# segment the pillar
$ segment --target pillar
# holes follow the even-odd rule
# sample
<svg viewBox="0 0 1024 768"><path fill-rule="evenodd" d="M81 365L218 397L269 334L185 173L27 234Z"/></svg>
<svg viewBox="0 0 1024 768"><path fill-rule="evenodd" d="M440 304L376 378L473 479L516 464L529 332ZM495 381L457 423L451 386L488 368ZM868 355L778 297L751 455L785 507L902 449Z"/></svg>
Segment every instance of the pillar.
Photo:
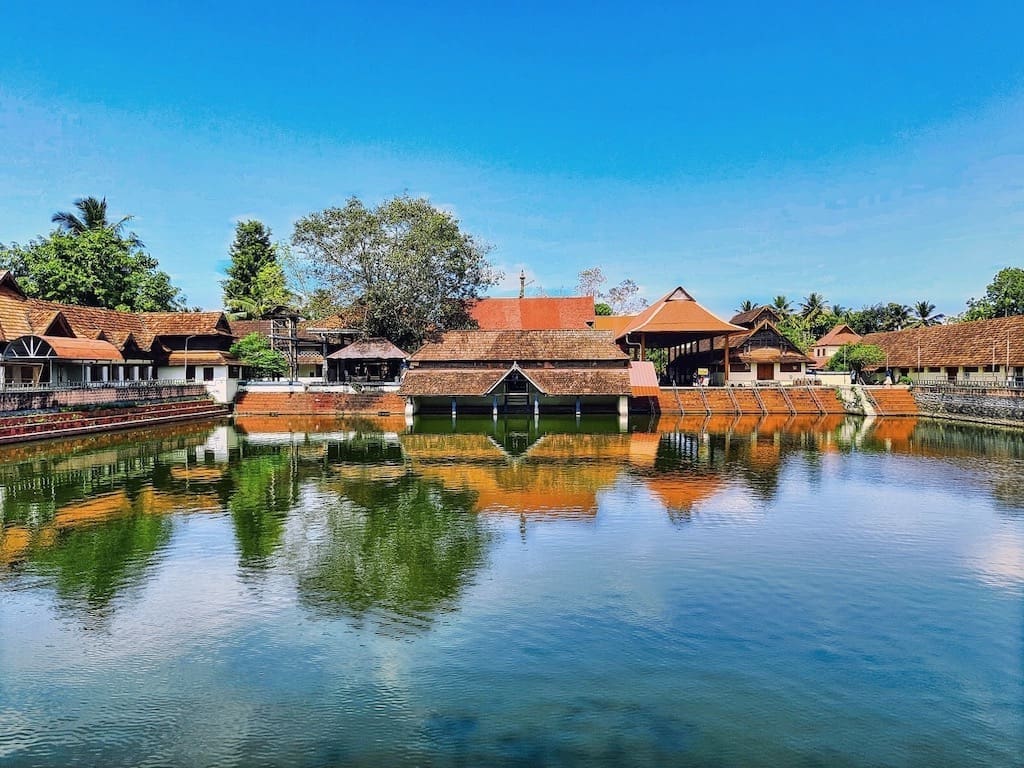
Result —
<svg viewBox="0 0 1024 768"><path fill-rule="evenodd" d="M452 396L451 401L451 415L454 419L457 414L456 398Z"/></svg>
<svg viewBox="0 0 1024 768"><path fill-rule="evenodd" d="M575 403L575 414L577 418L581 415L581 397L577 396Z"/></svg>
<svg viewBox="0 0 1024 768"><path fill-rule="evenodd" d="M730 368L729 359L729 335L724 335L724 352L723 365L724 383L727 387L729 380L729 372Z"/></svg>
<svg viewBox="0 0 1024 768"><path fill-rule="evenodd" d="M618 413L620 417L624 417L628 416L628 402L629 398L625 395L620 395L618 401Z"/></svg>
<svg viewBox="0 0 1024 768"><path fill-rule="evenodd" d="M492 418L497 420L498 412L498 399L497 395L493 395L492 400Z"/></svg>

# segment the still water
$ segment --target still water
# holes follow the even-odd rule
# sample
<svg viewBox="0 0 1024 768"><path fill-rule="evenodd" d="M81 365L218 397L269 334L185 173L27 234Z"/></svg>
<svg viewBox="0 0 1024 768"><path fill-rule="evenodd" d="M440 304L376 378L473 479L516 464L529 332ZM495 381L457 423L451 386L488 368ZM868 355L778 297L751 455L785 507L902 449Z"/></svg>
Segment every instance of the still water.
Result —
<svg viewBox="0 0 1024 768"><path fill-rule="evenodd" d="M517 420L310 422L252 419L5 449L0 456L0 765L311 765L643 765L844 766L1021 765L1024 746L1024 437L1017 433L904 420L868 422L849 419L676 421L633 424L622 434L616 421Z"/></svg>

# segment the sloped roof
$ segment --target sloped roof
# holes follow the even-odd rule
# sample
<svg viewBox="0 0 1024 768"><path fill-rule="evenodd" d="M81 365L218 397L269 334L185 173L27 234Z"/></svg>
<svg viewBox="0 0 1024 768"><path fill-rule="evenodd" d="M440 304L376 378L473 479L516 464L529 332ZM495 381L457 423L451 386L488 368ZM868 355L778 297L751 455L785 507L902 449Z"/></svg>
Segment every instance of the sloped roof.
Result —
<svg viewBox="0 0 1024 768"><path fill-rule="evenodd" d="M750 310L736 314L731 318L730 322L735 325L748 326L748 327L761 321L762 315L766 314L770 315L770 320L777 322L781 319L780 314L777 309L768 305L762 305Z"/></svg>
<svg viewBox="0 0 1024 768"><path fill-rule="evenodd" d="M489 331L462 331L447 331L439 342L429 342L411 357L411 361L422 362L470 361L596 361L625 361L629 358L613 343L612 334L591 330Z"/></svg>
<svg viewBox="0 0 1024 768"><path fill-rule="evenodd" d="M516 367L508 368L466 369L420 368L407 371L398 393L405 396L484 396L490 394ZM627 368L615 369L561 368L557 369L529 369L520 372L542 393L555 396L629 395L631 391L629 372Z"/></svg>
<svg viewBox="0 0 1024 768"><path fill-rule="evenodd" d="M653 363L646 361L631 361L629 371L632 397L658 397L660 392L658 376Z"/></svg>
<svg viewBox="0 0 1024 768"><path fill-rule="evenodd" d="M556 369L531 369L524 372L544 394L558 396L628 395L632 393L629 368L614 369L558 368Z"/></svg>
<svg viewBox="0 0 1024 768"><path fill-rule="evenodd" d="M409 355L385 338L370 338L359 340L328 355L328 359L339 360L402 360L407 359Z"/></svg>
<svg viewBox="0 0 1024 768"><path fill-rule="evenodd" d="M435 369L422 368L407 370L397 394L405 396L484 396L508 373L508 369L500 368L476 369Z"/></svg>
<svg viewBox="0 0 1024 768"><path fill-rule="evenodd" d="M911 368L918 366L918 350L920 347L920 364L925 367L982 366L995 364L1002 366L1007 364L1007 356L1011 366L1024 366L1024 315L1003 318L909 329L898 331L868 334L862 338L863 343L877 345L888 353L888 366Z"/></svg>
<svg viewBox="0 0 1024 768"><path fill-rule="evenodd" d="M807 356L771 322L767 320L763 320L745 333L732 335L728 337L730 349L730 358L749 363L764 362L798 362L815 363L814 359ZM743 345L753 337L765 330L775 337L778 343L773 347L763 347L746 351L742 349ZM719 338L715 340L715 348L724 346L724 338Z"/></svg>
<svg viewBox="0 0 1024 768"><path fill-rule="evenodd" d="M162 312L142 313L138 314L146 330L155 336L223 335L231 335L231 328L223 312L215 311L211 312Z"/></svg>
<svg viewBox="0 0 1024 768"><path fill-rule="evenodd" d="M813 346L840 346L857 343L861 341L862 337L858 334L847 324L842 323L835 326L822 337L815 342Z"/></svg>
<svg viewBox="0 0 1024 768"><path fill-rule="evenodd" d="M488 298L478 300L470 309L470 314L482 330L561 330L586 329L595 318L593 296L575 297Z"/></svg>
<svg viewBox="0 0 1024 768"><path fill-rule="evenodd" d="M76 360L101 360L120 361L124 359L120 352L113 345L106 341L80 338L51 336L40 336L53 350L59 359Z"/></svg>
<svg viewBox="0 0 1024 768"><path fill-rule="evenodd" d="M697 302L681 286L674 289L638 314L633 319L618 335L616 339L623 339L627 334L636 333L695 334L718 334L745 330L740 327L723 321Z"/></svg>
<svg viewBox="0 0 1024 768"><path fill-rule="evenodd" d="M167 365L177 366L184 365L234 365L241 364L239 360L228 353L217 350L190 350L186 352L177 350L170 353L167 358Z"/></svg>
<svg viewBox="0 0 1024 768"><path fill-rule="evenodd" d="M636 316L634 315L614 315L610 316L596 316L594 320L593 329L598 330L611 332L614 338L619 338L624 330L628 325Z"/></svg>

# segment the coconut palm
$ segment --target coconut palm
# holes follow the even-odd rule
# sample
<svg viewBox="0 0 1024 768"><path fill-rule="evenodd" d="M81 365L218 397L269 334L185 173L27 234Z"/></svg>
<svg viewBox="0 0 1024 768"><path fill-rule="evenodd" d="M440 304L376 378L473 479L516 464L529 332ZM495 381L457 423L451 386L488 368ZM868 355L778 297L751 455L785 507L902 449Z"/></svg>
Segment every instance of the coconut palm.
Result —
<svg viewBox="0 0 1024 768"><path fill-rule="evenodd" d="M894 302L892 302L884 307L884 330L901 330L907 327L911 324L911 307Z"/></svg>
<svg viewBox="0 0 1024 768"><path fill-rule="evenodd" d="M51 222L57 223L62 231L74 234L81 234L87 231L94 230L106 229L120 236L126 223L132 220L132 215L124 216L115 223L111 223L107 217L107 203L105 198L99 199L91 196L76 200L74 204L81 215L65 211L56 212L51 218ZM134 245L142 247L141 241L133 233L128 236L128 240Z"/></svg>
<svg viewBox="0 0 1024 768"><path fill-rule="evenodd" d="M784 317L789 316L792 312L792 304L785 295L778 295L774 297L772 306L778 311L780 315Z"/></svg>
<svg viewBox="0 0 1024 768"><path fill-rule="evenodd" d="M747 300L742 301L738 309L734 310L737 314L753 310L757 307L757 304L751 300L747 299Z"/></svg>
<svg viewBox="0 0 1024 768"><path fill-rule="evenodd" d="M831 308L832 313L835 318L841 321L845 321L845 318L851 313L851 308L846 307L838 304L833 304Z"/></svg>
<svg viewBox="0 0 1024 768"><path fill-rule="evenodd" d="M927 327L940 324L945 316L941 313L934 313L935 305L926 301L919 301L913 306L914 317L911 325L918 327Z"/></svg>
<svg viewBox="0 0 1024 768"><path fill-rule="evenodd" d="M800 316L805 320L809 322L813 322L821 315L828 311L828 305L823 295L816 292L811 292L804 300L801 304Z"/></svg>

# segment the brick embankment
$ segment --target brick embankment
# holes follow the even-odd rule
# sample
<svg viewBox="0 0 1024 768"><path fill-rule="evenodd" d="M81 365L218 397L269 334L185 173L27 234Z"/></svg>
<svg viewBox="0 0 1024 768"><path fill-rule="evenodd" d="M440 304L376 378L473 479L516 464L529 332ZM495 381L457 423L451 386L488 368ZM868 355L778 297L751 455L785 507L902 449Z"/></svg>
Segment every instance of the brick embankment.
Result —
<svg viewBox="0 0 1024 768"><path fill-rule="evenodd" d="M236 415L327 415L338 416L358 414L371 415L405 413L405 399L393 393L287 392L242 391L237 397L234 410Z"/></svg>
<svg viewBox="0 0 1024 768"><path fill-rule="evenodd" d="M871 397L877 416L916 416L920 414L920 410L912 394L906 387L873 387L864 389Z"/></svg>
<svg viewBox="0 0 1024 768"><path fill-rule="evenodd" d="M659 413L666 414L697 415L703 414L784 415L806 414L810 415L833 414L845 414L846 410L832 387L742 387L680 388L662 387L656 402Z"/></svg>
<svg viewBox="0 0 1024 768"><path fill-rule="evenodd" d="M940 418L1020 427L1024 425L1024 390L1019 389L952 386L925 386L917 385L910 391L921 415Z"/></svg>
<svg viewBox="0 0 1024 768"><path fill-rule="evenodd" d="M125 407L112 407L86 410L42 412L30 414L11 414L0 416L0 444L101 432L187 420L210 419L226 416L228 412L227 406L217 404L206 398L194 400L147 404Z"/></svg>

